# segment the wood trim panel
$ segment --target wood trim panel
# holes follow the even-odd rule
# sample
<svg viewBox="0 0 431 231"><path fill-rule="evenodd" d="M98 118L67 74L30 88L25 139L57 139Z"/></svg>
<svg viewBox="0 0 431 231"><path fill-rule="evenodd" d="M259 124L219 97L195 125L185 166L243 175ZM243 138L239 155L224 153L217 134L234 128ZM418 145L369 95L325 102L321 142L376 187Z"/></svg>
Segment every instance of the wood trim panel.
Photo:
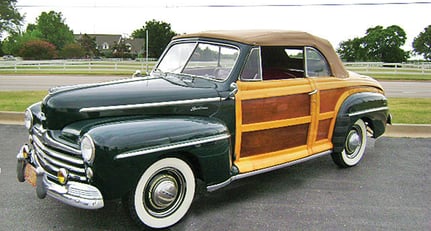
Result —
<svg viewBox="0 0 431 231"><path fill-rule="evenodd" d="M259 99L247 100L242 101L242 124L249 124L263 122L293 118L302 117L310 115L310 96L307 94L300 94L296 95L291 95Z"/></svg>
<svg viewBox="0 0 431 231"><path fill-rule="evenodd" d="M331 126L331 120L333 119L325 119L327 120L323 120L319 121L317 134L316 141L318 141L324 139L328 139L330 126Z"/></svg>
<svg viewBox="0 0 431 231"><path fill-rule="evenodd" d="M307 144L307 140L309 124L302 124L291 126L271 129L256 131L249 132L245 132L242 134L241 153L241 158L250 156L255 155L278 151L279 150L287 149Z"/></svg>
<svg viewBox="0 0 431 231"><path fill-rule="evenodd" d="M347 88L336 88L338 89L322 90L320 92L320 113L324 113L333 111L335 110L335 106L339 99L342 94L348 90Z"/></svg>

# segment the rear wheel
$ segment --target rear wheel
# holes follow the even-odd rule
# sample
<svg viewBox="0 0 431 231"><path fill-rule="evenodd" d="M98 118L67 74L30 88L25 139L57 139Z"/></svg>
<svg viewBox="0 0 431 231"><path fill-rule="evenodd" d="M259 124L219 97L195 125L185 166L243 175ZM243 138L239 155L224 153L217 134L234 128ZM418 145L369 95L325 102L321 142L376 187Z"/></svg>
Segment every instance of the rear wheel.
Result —
<svg viewBox="0 0 431 231"><path fill-rule="evenodd" d="M193 172L188 164L182 160L177 158L166 158L158 161L151 165L141 176L135 189L130 196L128 202L129 209L132 218L138 223L142 224L147 227L159 229L171 226L178 222L187 212L192 202L195 191L195 180Z"/></svg>
<svg viewBox="0 0 431 231"><path fill-rule="evenodd" d="M366 126L363 120L359 119L354 123L352 127L348 132L346 136L346 140L345 141L343 150L340 152L335 152L331 154L332 158L337 165L341 167L351 167L357 165L361 160L365 152L366 145L367 141L367 136L366 138L367 133Z"/></svg>

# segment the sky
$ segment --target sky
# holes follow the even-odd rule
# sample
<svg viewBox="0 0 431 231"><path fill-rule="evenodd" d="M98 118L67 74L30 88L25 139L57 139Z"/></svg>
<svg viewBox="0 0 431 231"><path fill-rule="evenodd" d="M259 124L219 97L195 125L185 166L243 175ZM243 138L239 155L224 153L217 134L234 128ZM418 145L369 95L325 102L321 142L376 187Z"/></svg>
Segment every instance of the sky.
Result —
<svg viewBox="0 0 431 231"><path fill-rule="evenodd" d="M153 19L170 23L172 30L178 33L190 33L208 30L215 30L226 29L230 30L247 29L279 29L304 31L328 39L336 49L341 41L364 36L367 29L379 25L386 27L392 25L399 25L404 29L408 37L404 50L412 50L412 40L429 25L431 25L431 1L389 0L354 0L350 1L334 0L304 0L300 1L286 0L238 0L234 1L222 0L158 0L148 1L126 0L119 1L105 0L17 0L17 7L20 13L25 14L25 23L35 23L37 17L43 12L53 11L61 12L66 24L72 29L75 34L83 33L92 34L117 34L130 35L134 30L142 28L145 22Z"/></svg>

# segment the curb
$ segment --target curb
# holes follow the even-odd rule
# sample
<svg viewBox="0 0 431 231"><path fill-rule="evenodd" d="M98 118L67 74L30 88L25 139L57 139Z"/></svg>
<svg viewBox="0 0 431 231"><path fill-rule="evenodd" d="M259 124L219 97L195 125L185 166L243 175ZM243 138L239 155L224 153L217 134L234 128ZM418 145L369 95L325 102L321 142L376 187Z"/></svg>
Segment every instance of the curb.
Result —
<svg viewBox="0 0 431 231"><path fill-rule="evenodd" d="M390 125L386 126L386 131L384 135L384 136L393 137L400 137L421 138L431 138L431 124L392 124L394 125Z"/></svg>
<svg viewBox="0 0 431 231"><path fill-rule="evenodd" d="M431 124L394 124L392 125L386 125L386 131L384 136L389 137L399 137L422 138L431 138ZM21 112L0 112L0 124L17 125L24 125L23 119L25 114Z"/></svg>
<svg viewBox="0 0 431 231"><path fill-rule="evenodd" d="M22 112L6 112L0 111L0 124L19 125L24 125L24 113Z"/></svg>

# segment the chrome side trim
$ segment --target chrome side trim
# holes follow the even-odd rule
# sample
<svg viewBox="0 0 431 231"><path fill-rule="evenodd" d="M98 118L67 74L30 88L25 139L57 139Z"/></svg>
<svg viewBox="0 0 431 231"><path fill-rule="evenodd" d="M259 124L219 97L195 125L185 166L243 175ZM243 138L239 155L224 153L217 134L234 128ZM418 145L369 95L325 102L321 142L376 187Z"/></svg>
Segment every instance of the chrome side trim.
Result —
<svg viewBox="0 0 431 231"><path fill-rule="evenodd" d="M386 107L380 107L378 108L374 108L361 111L350 113L348 115L349 117L354 116L360 115L362 114L366 114L368 113L380 111L387 110L390 108Z"/></svg>
<svg viewBox="0 0 431 231"><path fill-rule="evenodd" d="M97 112L115 110L123 110L138 109L154 107L167 106L171 106L187 104L199 103L216 102L222 101L222 98L218 97L214 97L212 98L195 99L187 100L170 101L164 102L150 103L138 104L124 105L108 106L81 108L79 112Z"/></svg>
<svg viewBox="0 0 431 231"><path fill-rule="evenodd" d="M329 154L332 153L332 150L330 150L319 153L300 159L282 164L275 166L263 169L245 173L240 174L233 176L227 180L221 183L213 185L207 186L207 191L211 192L219 189L226 186L232 182L236 180L237 180L252 176L268 172L291 166L310 160L324 156Z"/></svg>
<svg viewBox="0 0 431 231"><path fill-rule="evenodd" d="M151 147L138 151L123 153L118 155L114 157L115 160L147 154L157 152L169 150L179 148L202 144L205 143L213 142L221 140L230 138L230 134L222 134L220 135L190 140L182 142L172 143L174 144L160 145Z"/></svg>

